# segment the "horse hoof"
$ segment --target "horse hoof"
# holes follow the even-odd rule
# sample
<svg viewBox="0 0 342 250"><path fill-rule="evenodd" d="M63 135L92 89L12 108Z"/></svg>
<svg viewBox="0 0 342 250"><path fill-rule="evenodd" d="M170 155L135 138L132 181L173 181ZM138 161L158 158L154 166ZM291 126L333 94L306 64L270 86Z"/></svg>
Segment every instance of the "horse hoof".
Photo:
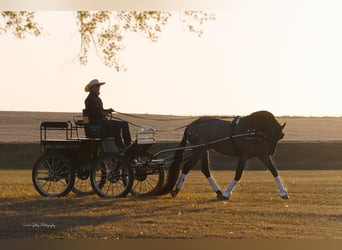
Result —
<svg viewBox="0 0 342 250"><path fill-rule="evenodd" d="M173 199L174 198L177 196L177 195L179 191L180 190L172 190L170 193Z"/></svg>
<svg viewBox="0 0 342 250"><path fill-rule="evenodd" d="M216 195L217 199L221 199L222 195L223 195L221 191L219 189L217 192L216 190L217 197Z"/></svg>
<svg viewBox="0 0 342 250"><path fill-rule="evenodd" d="M286 195L281 195L281 198L284 199L289 199L289 198L288 194L284 194Z"/></svg>
<svg viewBox="0 0 342 250"><path fill-rule="evenodd" d="M230 197L228 196L229 197L224 196L222 193L217 195L217 200L222 200L220 201L229 200Z"/></svg>
<svg viewBox="0 0 342 250"><path fill-rule="evenodd" d="M285 191L284 191L280 193L280 197L283 199L289 199L289 196L287 192Z"/></svg>

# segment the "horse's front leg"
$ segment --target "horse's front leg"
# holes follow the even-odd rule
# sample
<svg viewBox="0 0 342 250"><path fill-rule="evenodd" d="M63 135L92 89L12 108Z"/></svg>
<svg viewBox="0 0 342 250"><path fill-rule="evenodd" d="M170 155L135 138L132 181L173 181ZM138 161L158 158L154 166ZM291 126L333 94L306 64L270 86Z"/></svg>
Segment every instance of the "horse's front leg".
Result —
<svg viewBox="0 0 342 250"><path fill-rule="evenodd" d="M238 163L237 168L235 174L235 176L231 183L230 183L225 191L222 195L217 197L219 199L224 200L228 200L230 197L235 186L240 179L241 179L242 173L244 169L247 159L243 157L241 157L238 159Z"/></svg>
<svg viewBox="0 0 342 250"><path fill-rule="evenodd" d="M283 184L276 168L272 161L271 157L268 155L263 155L258 157L266 166L271 172L274 178L276 183L279 190L280 196L283 199L289 199L289 196L287 191Z"/></svg>

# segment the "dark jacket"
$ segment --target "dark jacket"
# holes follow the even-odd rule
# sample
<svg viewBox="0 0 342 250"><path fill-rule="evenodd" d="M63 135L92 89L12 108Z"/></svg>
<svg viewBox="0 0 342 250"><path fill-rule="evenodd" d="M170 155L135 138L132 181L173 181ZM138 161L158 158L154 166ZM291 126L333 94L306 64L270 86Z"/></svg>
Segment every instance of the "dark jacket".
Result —
<svg viewBox="0 0 342 250"><path fill-rule="evenodd" d="M104 115L103 114L104 108L103 110L103 105L102 101L99 97L99 96L91 92L90 92L88 96L85 101L86 112L89 118L89 121L92 123L101 121L105 119Z"/></svg>

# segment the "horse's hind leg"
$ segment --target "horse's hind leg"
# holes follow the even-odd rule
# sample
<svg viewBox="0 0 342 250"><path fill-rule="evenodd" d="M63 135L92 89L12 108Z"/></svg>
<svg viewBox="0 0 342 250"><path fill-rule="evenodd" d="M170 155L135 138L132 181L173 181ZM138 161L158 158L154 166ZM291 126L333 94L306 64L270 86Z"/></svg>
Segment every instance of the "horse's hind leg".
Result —
<svg viewBox="0 0 342 250"><path fill-rule="evenodd" d="M214 179L211 175L210 170L209 150L205 151L207 152L203 152L201 159L201 170L202 172L208 180L208 181L212 187L214 191L215 193L216 191L217 196L221 196L222 194L222 193L219 187Z"/></svg>
<svg viewBox="0 0 342 250"><path fill-rule="evenodd" d="M203 151L195 150L191 156L186 162L183 167L181 176L179 178L176 185L176 189L175 189L171 191L171 195L172 197L176 197L183 185L187 175L194 165L198 162L201 157Z"/></svg>
<svg viewBox="0 0 342 250"><path fill-rule="evenodd" d="M259 156L259 158L266 166L271 172L273 176L275 179L275 181L279 190L280 196L283 199L289 199L289 196L286 189L284 187L280 178L278 174L278 172L271 159L270 156L266 155L268 156Z"/></svg>

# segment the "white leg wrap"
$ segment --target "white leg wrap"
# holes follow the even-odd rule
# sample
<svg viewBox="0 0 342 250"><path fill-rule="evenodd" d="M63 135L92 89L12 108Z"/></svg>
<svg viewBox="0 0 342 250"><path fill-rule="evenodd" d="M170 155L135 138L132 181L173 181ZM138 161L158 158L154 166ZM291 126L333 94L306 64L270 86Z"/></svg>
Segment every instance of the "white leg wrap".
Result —
<svg viewBox="0 0 342 250"><path fill-rule="evenodd" d="M237 181L233 180L228 186L226 190L223 194L224 197L230 197L231 193L233 189L237 183Z"/></svg>
<svg viewBox="0 0 342 250"><path fill-rule="evenodd" d="M208 177L208 180L212 187L215 193L216 192L219 190L220 190L220 189L216 183L216 182L212 177Z"/></svg>
<svg viewBox="0 0 342 250"><path fill-rule="evenodd" d="M186 174L182 174L179 179L176 185L176 189L179 190L181 189L185 180L186 176Z"/></svg>
<svg viewBox="0 0 342 250"><path fill-rule="evenodd" d="M275 176L275 181L280 192L283 192L285 189L279 176L277 176L276 178Z"/></svg>
<svg viewBox="0 0 342 250"><path fill-rule="evenodd" d="M275 180L280 193L281 198L288 199L289 197L286 189L285 189L279 176L275 177Z"/></svg>

